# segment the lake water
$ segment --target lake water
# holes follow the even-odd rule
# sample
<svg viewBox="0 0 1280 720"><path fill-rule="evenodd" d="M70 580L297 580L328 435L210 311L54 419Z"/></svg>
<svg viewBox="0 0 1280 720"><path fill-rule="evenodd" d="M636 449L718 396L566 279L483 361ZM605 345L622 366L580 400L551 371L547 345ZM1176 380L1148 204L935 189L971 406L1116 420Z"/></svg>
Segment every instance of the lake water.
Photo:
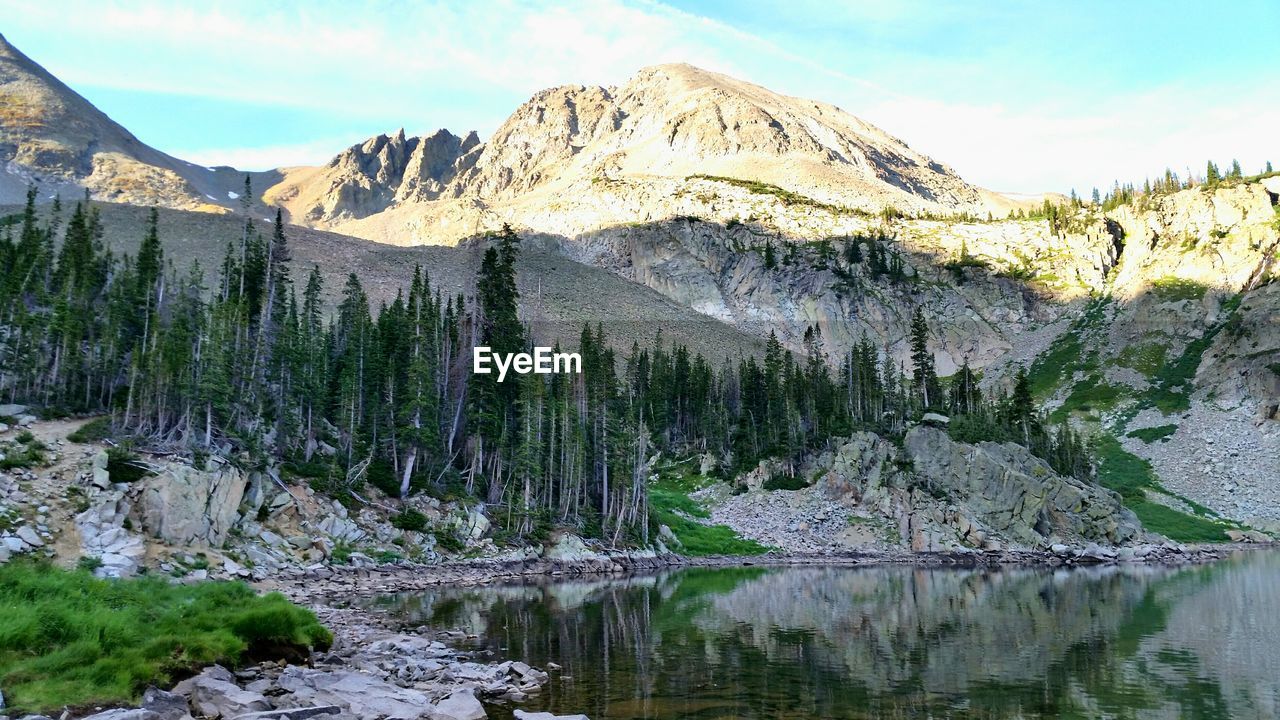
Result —
<svg viewBox="0 0 1280 720"><path fill-rule="evenodd" d="M594 720L642 718L1213 718L1280 718L1280 552L1244 553L1211 565L1177 568L1135 566L1073 569L776 568L690 569L626 578L437 590L379 599L413 621L480 634L497 656L560 666L543 696L522 705L525 709L584 713Z"/></svg>

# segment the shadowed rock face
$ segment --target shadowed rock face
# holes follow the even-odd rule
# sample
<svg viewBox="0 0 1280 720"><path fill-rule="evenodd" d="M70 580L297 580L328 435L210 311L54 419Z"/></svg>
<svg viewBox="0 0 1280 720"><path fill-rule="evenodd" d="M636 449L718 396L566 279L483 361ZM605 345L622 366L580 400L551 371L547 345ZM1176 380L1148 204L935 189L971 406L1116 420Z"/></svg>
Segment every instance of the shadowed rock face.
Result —
<svg viewBox="0 0 1280 720"><path fill-rule="evenodd" d="M1142 530L1134 513L1124 507L1115 493L1075 478L1059 475L1025 448L1011 443L1002 444L987 442L971 445L952 441L943 430L918 426L907 433L904 445L914 471L934 487L944 489L958 505L963 506L989 530L1019 543L1034 545L1078 539L1117 544L1133 540Z"/></svg>

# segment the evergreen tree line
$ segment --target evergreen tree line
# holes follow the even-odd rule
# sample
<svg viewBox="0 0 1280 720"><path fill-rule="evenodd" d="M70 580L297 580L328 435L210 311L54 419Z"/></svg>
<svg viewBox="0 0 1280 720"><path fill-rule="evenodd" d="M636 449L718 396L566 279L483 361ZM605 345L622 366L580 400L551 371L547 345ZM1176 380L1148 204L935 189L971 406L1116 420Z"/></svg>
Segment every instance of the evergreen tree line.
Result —
<svg viewBox="0 0 1280 720"><path fill-rule="evenodd" d="M108 246L97 210L86 201L76 205L63 229L58 206L41 225L31 191L20 219L0 230L0 398L39 405L53 413L110 412L117 430L148 444L190 453L236 455L262 469L282 468L338 497L360 499L366 483L399 498L417 492L482 500L513 537L536 538L557 524L614 541L646 542L650 533L646 481L654 453L714 452L727 477L772 456L798 463L806 452L860 428L898 436L926 410L952 414L952 431L970 439L1012 440L1026 445L1064 472L1087 473L1090 462L1077 437L1066 428L1050 429L1034 408L1023 377L1013 395L985 398L967 364L947 383L936 377L923 314L914 316L911 371L896 366L865 337L838 364L825 361L816 329L806 333L803 360L771 336L761 360L748 356L718 366L657 334L649 348L636 344L620 363L601 327L583 327L579 340L581 374L521 375L472 374L472 347L483 345L500 354L528 351L535 340L520 320L516 273L519 239L509 227L493 237L479 267L474 295L447 296L417 267L406 290L374 310L356 274L348 275L335 310L326 312L324 283L317 267L295 283L285 228L278 212L269 238L247 220L239 237L229 240L212 289L197 263L181 274L164 259L156 210L150 213L137 256L117 254Z"/></svg>

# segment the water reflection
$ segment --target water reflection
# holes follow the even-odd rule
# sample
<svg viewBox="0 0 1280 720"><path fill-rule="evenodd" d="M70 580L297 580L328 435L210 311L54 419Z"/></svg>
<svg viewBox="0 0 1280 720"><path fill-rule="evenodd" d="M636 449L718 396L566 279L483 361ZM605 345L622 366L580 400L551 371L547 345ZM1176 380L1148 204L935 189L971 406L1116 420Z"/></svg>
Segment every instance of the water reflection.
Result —
<svg viewBox="0 0 1280 720"><path fill-rule="evenodd" d="M1280 553L1253 553L1209 566L1189 568L1112 567L1070 570L1028 569L989 570L885 568L692 569L629 579L444 590L380 599L415 621L477 633L502 656L560 664L567 679L553 682L545 696L525 707L609 718L1276 718L1280 701Z"/></svg>

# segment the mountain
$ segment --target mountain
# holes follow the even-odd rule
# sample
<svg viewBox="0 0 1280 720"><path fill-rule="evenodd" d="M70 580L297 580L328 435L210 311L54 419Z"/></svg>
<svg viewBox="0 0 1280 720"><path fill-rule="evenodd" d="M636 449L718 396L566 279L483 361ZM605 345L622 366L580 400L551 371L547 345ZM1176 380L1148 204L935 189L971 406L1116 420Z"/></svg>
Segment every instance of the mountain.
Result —
<svg viewBox="0 0 1280 720"><path fill-rule="evenodd" d="M282 184L268 191L268 198L288 208L293 220L394 244L451 243L480 229L506 220L533 230L571 235L636 219L637 211L648 219L677 216L679 208L670 199L686 190L695 176L725 177L776 187L823 204L874 212L890 206L908 212L1003 214L1019 203L965 182L952 169L908 147L905 143L835 106L786 96L752 84L683 64L648 67L620 87L563 86L539 92L518 108L483 145L471 133L464 141L443 130L429 137L379 136L343 152L322 169L288 172ZM431 162L415 161L415 154L424 154ZM556 208L556 218L546 217L548 207Z"/></svg>
<svg viewBox="0 0 1280 720"><path fill-rule="evenodd" d="M450 292L469 289L476 263L476 235L510 223L521 231L525 251L520 286L534 319L553 324L546 335L571 342L583 320L602 321L621 352L662 332L713 358L755 352L770 333L795 352L818 348L833 366L864 336L888 364L909 366L911 320L918 309L927 320L937 371L945 376L966 362L982 372L986 392L1006 391L1020 368L1053 416L1114 439L1099 470L1147 523L1167 508L1198 515L1203 508L1265 529L1280 530L1280 377L1277 208L1280 204L1280 177L1230 178L1220 183L1181 183L1100 206L1065 202L1051 217L1007 218L1010 209L1033 207L1041 198L1008 198L968 184L953 171L837 107L794 98L684 64L647 68L619 88L565 86L536 93L484 142L474 133L384 134L352 146L321 167L289 168L252 176L265 204L281 206L294 224L296 262L319 264L335 290L350 270L367 278L371 297L390 300L417 262ZM101 200L223 212L234 208L243 174L193 166L150 148L0 39L0 202L14 202L37 177L44 191L83 186ZM185 212L162 214L169 256L180 266L196 257L209 272L244 218ZM141 210L113 204L103 215L141 237Z"/></svg>
<svg viewBox="0 0 1280 720"><path fill-rule="evenodd" d="M72 193L87 188L95 198L110 201L222 212L235 205L235 192L243 186L243 175L230 168L210 169L179 160L146 145L0 36L0 202L18 202L31 182L39 183L44 191Z"/></svg>

